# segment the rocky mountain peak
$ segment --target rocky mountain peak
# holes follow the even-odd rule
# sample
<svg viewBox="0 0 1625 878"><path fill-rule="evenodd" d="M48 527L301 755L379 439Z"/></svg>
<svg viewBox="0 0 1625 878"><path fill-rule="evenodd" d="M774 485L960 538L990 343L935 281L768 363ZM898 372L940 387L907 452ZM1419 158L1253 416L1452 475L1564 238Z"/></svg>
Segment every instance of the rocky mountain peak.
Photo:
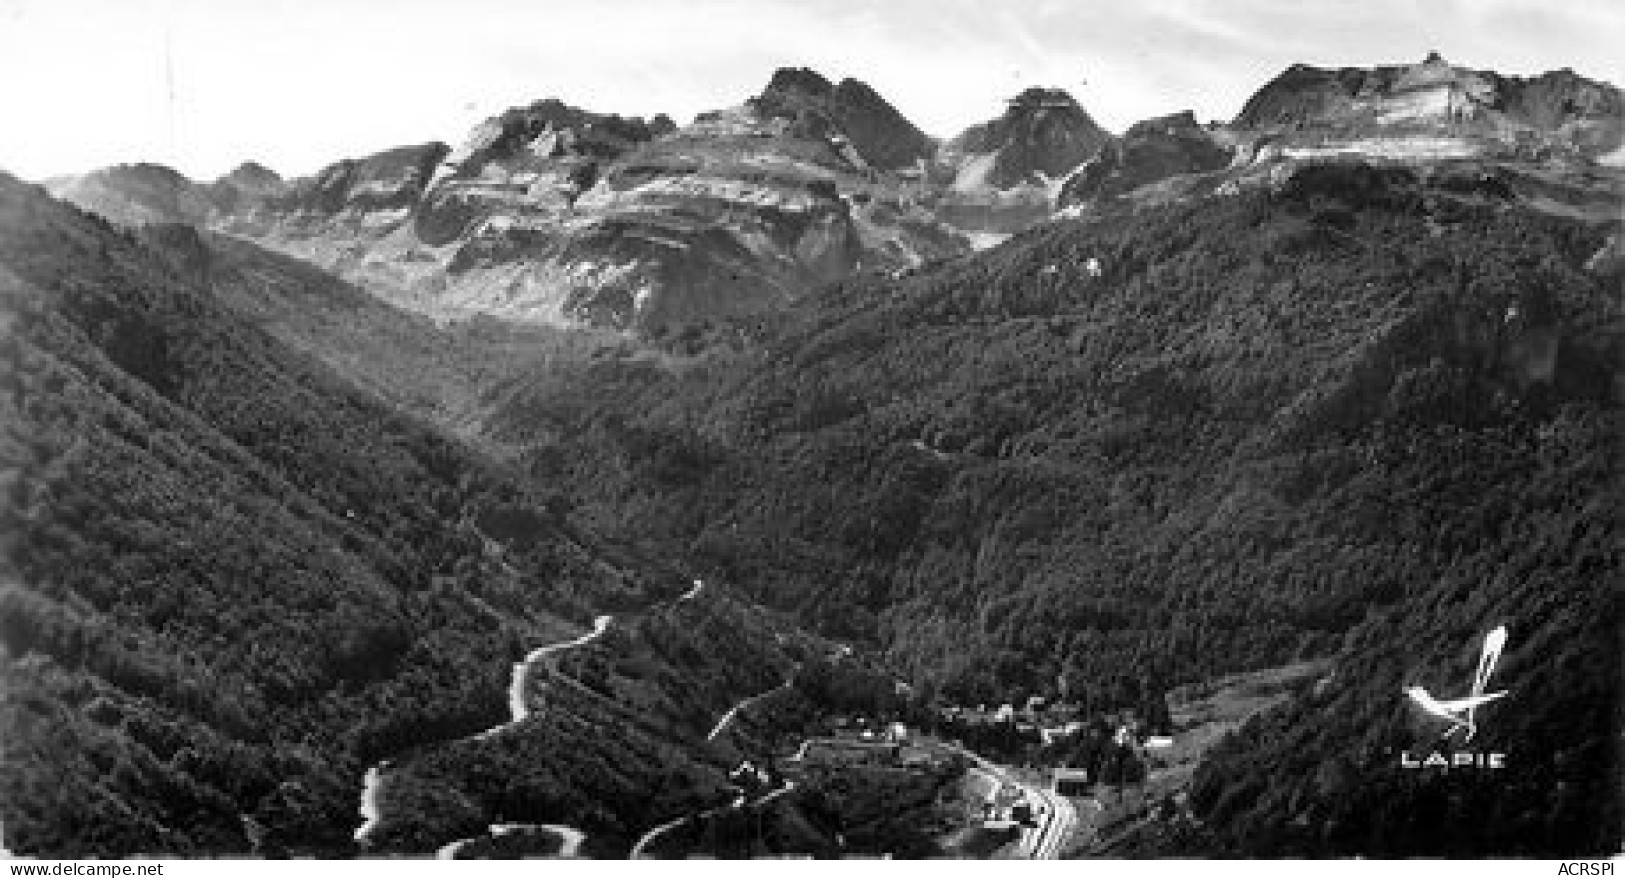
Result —
<svg viewBox="0 0 1625 878"><path fill-rule="evenodd" d="M837 86L817 72L804 68L779 68L773 75L763 92L746 103L760 117L784 119L789 122L793 135L817 138L837 137L849 142L864 162L873 167L887 169L909 166L933 153L933 142L868 84L853 78L845 78Z"/></svg>
<svg viewBox="0 0 1625 878"><path fill-rule="evenodd" d="M815 98L827 98L834 90L834 85L826 78L817 72L808 68L799 68L785 67L776 69L764 91L764 95L772 93L787 94L799 94Z"/></svg>
<svg viewBox="0 0 1625 878"><path fill-rule="evenodd" d="M1057 203L1064 206L1123 195L1138 187L1179 175L1203 173L1223 168L1230 162L1231 151L1196 120L1193 112L1189 110L1136 122L1119 138L1107 144L1068 178L1061 191Z"/></svg>
<svg viewBox="0 0 1625 878"><path fill-rule="evenodd" d="M856 148L872 166L890 169L911 165L933 153L936 144L868 84L854 78L845 78L836 88L832 97L832 110L837 122Z"/></svg>
<svg viewBox="0 0 1625 878"><path fill-rule="evenodd" d="M960 188L986 184L1001 189L1024 183L1062 176L1099 151L1110 137L1069 93L1059 88L1029 87L1008 100L1005 112L997 119L969 128L946 146L943 153L950 163L961 164Z"/></svg>
<svg viewBox="0 0 1625 878"><path fill-rule="evenodd" d="M285 181L274 171L255 161L245 161L218 179L218 183L227 184L250 191L268 191L281 187Z"/></svg>
<svg viewBox="0 0 1625 878"><path fill-rule="evenodd" d="M1081 112L1081 106L1072 95L1065 90L1058 88L1030 87L1006 101L1011 112L1022 111L1036 111L1044 109L1076 109Z"/></svg>

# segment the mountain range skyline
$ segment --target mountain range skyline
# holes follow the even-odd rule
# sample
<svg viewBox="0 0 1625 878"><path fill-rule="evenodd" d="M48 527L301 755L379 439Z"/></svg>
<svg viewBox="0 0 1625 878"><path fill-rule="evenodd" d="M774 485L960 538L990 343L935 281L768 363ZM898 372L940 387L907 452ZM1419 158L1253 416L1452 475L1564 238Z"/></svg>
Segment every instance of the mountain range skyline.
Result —
<svg viewBox="0 0 1625 878"><path fill-rule="evenodd" d="M1625 79L1609 45L1625 24L1625 14L1604 4L1468 3L1280 4L1264 1L1213 6L1165 0L1126 10L1089 4L878 4L865 2L677 4L639 0L607 9L483 0L458 6L454 21L433 4L309 4L271 11L258 4L7 0L0 6L0 74L13 81L49 81L52 87L0 95L0 114L29 136L0 144L0 166L34 180L124 162L153 161L205 179L251 159L287 175L310 174L340 156L364 154L402 143L457 139L473 125L507 107L550 96L599 112L647 116L665 112L678 122L744 100L779 66L807 66L833 78L852 77L870 84L927 133L942 140L999 114L1004 100L1033 85L1065 89L1111 132L1156 115L1192 109L1199 120L1229 121L1256 87L1294 62L1325 66L1413 63L1432 50L1463 66L1529 75L1563 67L1612 83Z"/></svg>

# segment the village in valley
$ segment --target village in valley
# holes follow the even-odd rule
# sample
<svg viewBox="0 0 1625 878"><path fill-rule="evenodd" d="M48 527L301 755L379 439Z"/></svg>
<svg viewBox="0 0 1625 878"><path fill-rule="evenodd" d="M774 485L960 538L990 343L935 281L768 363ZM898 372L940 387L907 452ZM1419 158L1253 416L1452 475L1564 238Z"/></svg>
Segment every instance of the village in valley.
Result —
<svg viewBox="0 0 1625 878"><path fill-rule="evenodd" d="M1086 848L1104 830L1156 805L1166 810L1184 806L1177 791L1159 802L1147 803L1147 778L1168 763L1161 757L1175 745L1174 723L1165 702L1158 701L1139 711L1128 709L1091 713L1078 703L1032 696L1017 704L967 706L922 702L907 684L895 681L893 697L875 701L873 710L830 711L803 725L796 740L779 737L772 757L743 757L729 777L750 798L790 786L838 777L847 784L911 773L922 776L955 776L956 782L943 785L934 803L945 854L1002 857L1053 857Z"/></svg>
<svg viewBox="0 0 1625 878"><path fill-rule="evenodd" d="M908 685L868 668L860 672L881 692L829 702L814 716L803 716L794 733L768 710L744 719L746 725L778 725L770 747L743 751L731 778L746 798L766 797L791 788L841 788L855 813L888 807L922 813L920 828L944 855L1025 858L1106 855L1148 825L1189 817L1188 789L1197 762L1209 747L1256 713L1313 684L1325 670L1312 662L1247 673L1142 699L1136 706L1097 711L1078 701L1034 695L1012 703L961 705L923 699ZM921 803L909 779L933 778L931 801ZM833 656L834 666L852 674L857 663L849 653Z"/></svg>

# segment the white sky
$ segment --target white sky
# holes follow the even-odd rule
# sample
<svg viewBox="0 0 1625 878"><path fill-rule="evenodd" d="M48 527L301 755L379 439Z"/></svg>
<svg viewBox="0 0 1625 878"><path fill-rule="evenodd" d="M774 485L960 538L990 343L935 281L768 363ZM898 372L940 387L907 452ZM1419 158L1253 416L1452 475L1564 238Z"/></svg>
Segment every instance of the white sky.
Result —
<svg viewBox="0 0 1625 878"><path fill-rule="evenodd" d="M551 96L591 110L648 116L665 111L681 124L702 110L732 105L757 92L778 66L810 66L834 80L849 75L865 80L928 133L943 137L1002 112L1003 99L1032 84L1066 88L1107 128L1117 132L1138 119L1191 108L1201 120L1232 118L1252 91L1294 61L1330 66L1412 62L1435 48L1454 63L1523 75L1566 66L1617 85L1625 81L1625 3L1512 0L689 0L0 0L0 168L33 180L136 159L163 162L197 178L211 178L252 157L286 175L307 174L332 161L406 143L461 140L472 124L509 106Z"/></svg>

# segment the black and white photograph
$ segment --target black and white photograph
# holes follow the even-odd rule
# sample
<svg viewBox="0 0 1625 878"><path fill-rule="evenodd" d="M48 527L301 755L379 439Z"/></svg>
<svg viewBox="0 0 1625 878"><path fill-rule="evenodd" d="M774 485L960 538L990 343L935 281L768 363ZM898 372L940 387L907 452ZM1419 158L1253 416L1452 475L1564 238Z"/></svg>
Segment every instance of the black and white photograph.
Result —
<svg viewBox="0 0 1625 878"><path fill-rule="evenodd" d="M1612 876L1625 848L1625 3L1603 0L0 0L0 853L12 875L206 876L229 861L341 861L376 876L416 861L658 861L817 860L878 875L878 861L1073 860L1104 875L1181 874L1195 861L1546 861L1522 874Z"/></svg>

